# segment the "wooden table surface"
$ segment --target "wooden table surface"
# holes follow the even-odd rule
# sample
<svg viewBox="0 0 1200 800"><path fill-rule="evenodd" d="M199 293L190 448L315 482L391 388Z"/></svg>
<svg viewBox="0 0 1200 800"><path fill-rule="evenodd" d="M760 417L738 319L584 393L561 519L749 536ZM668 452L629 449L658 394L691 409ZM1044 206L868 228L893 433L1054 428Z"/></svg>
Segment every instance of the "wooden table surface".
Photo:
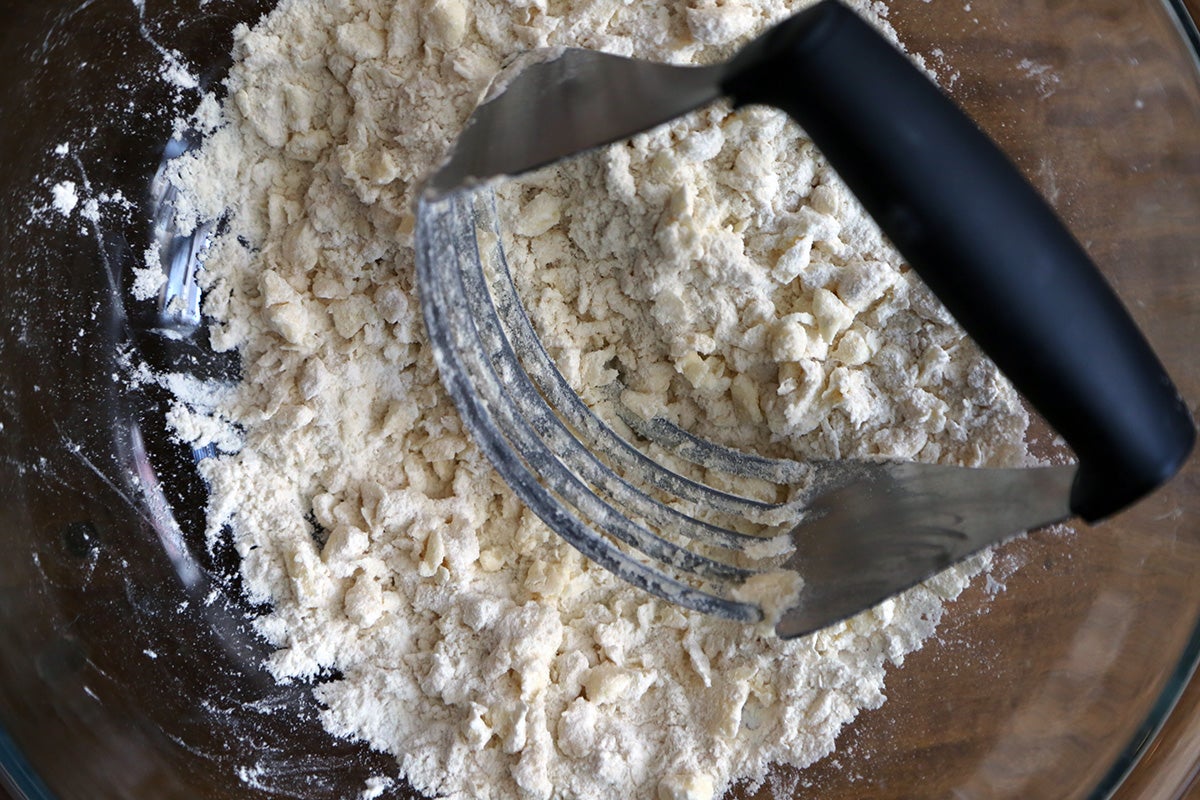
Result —
<svg viewBox="0 0 1200 800"><path fill-rule="evenodd" d="M1173 797L1200 800L1200 781L1196 775L1200 770L1200 680L1193 678L1163 730L1150 747L1145 757L1115 797L1119 800L1131 800L1148 797L1160 798ZM1200 15L1200 0L1183 0L1195 15ZM923 652L913 656L936 661L936 653ZM1181 793L1174 792L1173 787L1190 786ZM0 797L5 795L0 788Z"/></svg>
<svg viewBox="0 0 1200 800"><path fill-rule="evenodd" d="M1114 796L1114 800L1134 800L1145 797L1169 797L1173 787L1181 787L1178 800L1200 800L1200 676L1194 675L1188 685L1171 715L1149 750ZM1200 0L1182 0L1194 20L1200 21Z"/></svg>

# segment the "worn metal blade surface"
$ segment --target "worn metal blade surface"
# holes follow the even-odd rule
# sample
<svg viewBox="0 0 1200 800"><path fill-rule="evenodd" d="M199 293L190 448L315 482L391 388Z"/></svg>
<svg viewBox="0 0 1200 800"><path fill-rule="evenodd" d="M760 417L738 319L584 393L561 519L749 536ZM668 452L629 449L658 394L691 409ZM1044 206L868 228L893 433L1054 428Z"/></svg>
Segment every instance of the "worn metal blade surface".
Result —
<svg viewBox="0 0 1200 800"><path fill-rule="evenodd" d="M498 94L477 108L454 145L448 160L428 182L425 192L431 198L502 175L517 175L598 146L620 141L711 102L722 95L719 85L725 66L683 67L642 61L581 49L566 49L542 54L543 61L528 57L506 82L502 77Z"/></svg>
<svg viewBox="0 0 1200 800"><path fill-rule="evenodd" d="M977 469L925 464L866 464L850 481L820 495L809 505L806 519L791 532L796 550L784 566L797 571L805 582L798 606L786 612L775 628L784 639L807 634L860 612L932 576L955 563L1014 534L1070 518L1069 496L1076 471L1075 465L1030 469Z"/></svg>

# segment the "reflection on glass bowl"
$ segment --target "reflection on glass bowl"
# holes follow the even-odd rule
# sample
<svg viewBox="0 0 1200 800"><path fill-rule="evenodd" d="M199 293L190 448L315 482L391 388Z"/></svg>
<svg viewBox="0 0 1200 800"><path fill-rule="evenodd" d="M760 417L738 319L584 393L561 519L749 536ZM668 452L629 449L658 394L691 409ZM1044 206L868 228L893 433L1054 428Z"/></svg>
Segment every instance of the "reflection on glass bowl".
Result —
<svg viewBox="0 0 1200 800"><path fill-rule="evenodd" d="M194 283L206 235L176 236L170 223L170 189L155 179L177 111L197 98L159 76L163 50L178 50L209 85L225 70L234 25L257 19L271 3L191 0L160 9L118 0L27 3L5 0L0 41L0 262L5 290L0 296L0 527L9 549L0 569L0 754L16 795L38 798L354 797L372 775L396 776L395 760L325 733L307 685L278 685L260 665L268 650L247 623L256 610L241 595L236 553L204 547L204 487L193 468L198 454L171 441L164 428L165 388L127 380L135 356L158 372L237 376L237 364L208 350ZM1200 613L1200 473L1193 462L1165 491L1099 528L1037 532L1000 550L998 581L975 586L953 606L937 640L890 676L888 702L844 731L837 755L802 773L778 775L773 797L935 796L1047 798L1105 796L1145 749L1196 661ZM1193 40L1173 9L1156 0L1029 0L1018 5L895 3L890 18L907 42L1055 204L1121 294L1193 406L1200 393L1195 334L1200 326L1200 174L1200 80ZM150 247L171 275L159 304L131 302L131 287ZM53 187L68 182L96 207L67 216L53 207Z"/></svg>

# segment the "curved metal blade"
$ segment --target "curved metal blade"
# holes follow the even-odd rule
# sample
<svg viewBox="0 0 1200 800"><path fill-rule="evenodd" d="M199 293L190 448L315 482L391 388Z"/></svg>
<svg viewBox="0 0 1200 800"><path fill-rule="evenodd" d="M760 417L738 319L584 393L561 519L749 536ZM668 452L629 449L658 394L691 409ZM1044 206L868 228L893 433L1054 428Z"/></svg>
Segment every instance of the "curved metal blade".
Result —
<svg viewBox="0 0 1200 800"><path fill-rule="evenodd" d="M805 582L798 606L787 611L775 628L779 636L789 638L804 635L863 611L1009 536L1072 517L1068 500L1077 468L1073 465L1031 469L977 469L925 464L865 464L853 478L816 498L809 506L809 517L791 532L796 550L784 567L798 572Z"/></svg>
<svg viewBox="0 0 1200 800"><path fill-rule="evenodd" d="M519 70L497 95L477 108L457 140L448 160L426 185L426 196L431 199L494 177L523 173L578 153L627 138L715 100L722 94L719 84L726 68L722 64L710 67L685 67L648 62L582 49L549 51L549 60L535 61Z"/></svg>

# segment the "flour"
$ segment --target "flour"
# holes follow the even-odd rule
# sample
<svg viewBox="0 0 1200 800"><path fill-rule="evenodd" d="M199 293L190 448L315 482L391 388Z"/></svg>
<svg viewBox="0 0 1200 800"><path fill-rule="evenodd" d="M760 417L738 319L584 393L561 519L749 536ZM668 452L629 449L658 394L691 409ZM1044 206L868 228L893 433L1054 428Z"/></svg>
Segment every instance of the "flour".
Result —
<svg viewBox="0 0 1200 800"><path fill-rule="evenodd" d="M76 188L76 184L72 181L63 181L52 187L53 203L53 208L64 217L68 217L73 213L79 202L79 197Z"/></svg>
<svg viewBox="0 0 1200 800"><path fill-rule="evenodd" d="M800 641L782 642L755 628L702 617L633 590L577 554L516 501L466 435L431 362L414 287L412 200L499 67L530 48L580 46L677 63L711 62L803 4L781 0L697 0L683 5L607 0L287 0L252 29L238 28L227 99L206 98L196 116L211 130L202 148L172 166L183 220L225 220L201 271L213 348L240 352L243 379L230 387L179 386L171 420L181 438L225 451L199 465L210 487L209 534L213 547L231 530L250 601L272 604L255 625L276 648L269 666L282 682L338 673L315 687L327 729L395 754L408 781L427 796L710 799L740 780L761 782L775 762L805 767L833 751L836 734L861 711L882 704L885 671L933 634L943 608L988 561L985 555L879 607ZM882 456L973 464L1022 462L1026 418L1015 395L907 270L800 132L778 114L717 106L608 150L501 187L512 269L543 339L577 392L598 406L619 378L624 406L731 445L791 458Z"/></svg>

